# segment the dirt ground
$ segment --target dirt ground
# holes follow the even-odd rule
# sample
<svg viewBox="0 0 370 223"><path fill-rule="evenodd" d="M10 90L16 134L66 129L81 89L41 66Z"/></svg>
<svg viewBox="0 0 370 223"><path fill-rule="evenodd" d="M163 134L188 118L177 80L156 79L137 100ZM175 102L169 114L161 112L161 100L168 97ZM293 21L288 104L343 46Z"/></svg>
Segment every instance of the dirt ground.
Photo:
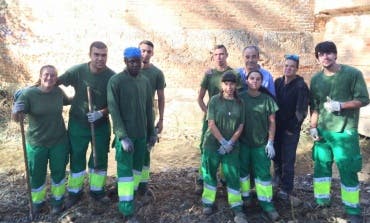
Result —
<svg viewBox="0 0 370 223"><path fill-rule="evenodd" d="M210 216L203 216L200 196L194 193L194 188L199 162L199 153L198 146L201 115L193 116L199 111L194 101L178 96L178 100L167 100L165 129L152 153L152 161L150 187L153 196L144 196L138 195L135 200L137 217L140 222L151 223L229 223L233 222L232 213L228 207L225 189L219 184L216 205L216 211ZM0 101L3 105L0 115L1 122L0 155L0 222L30 222L28 215L28 206L21 139L18 123L8 122L9 107L8 102ZM295 209L288 204L274 199L276 207L282 218L279 222L316 222L345 222L340 197L340 185L337 172L334 167L334 176L332 188L332 195L333 201L331 207L324 209L315 209L313 205L312 170L311 151L312 143L306 132L303 130L297 154L295 186L296 195L305 202ZM93 200L85 193L82 201L70 209L57 216L51 216L47 210L33 222L73 222L77 223L98 222L124 222L117 211L117 193L116 195L114 148L109 155L109 165L107 187L108 195L112 202L108 205L101 205ZM370 139L360 138L363 157L363 169L359 174L361 182L361 204L363 208L364 220L370 222ZM249 222L263 223L269 221L258 206L246 211ZM183 114L178 111L178 106L182 107ZM88 186L84 189L88 193Z"/></svg>

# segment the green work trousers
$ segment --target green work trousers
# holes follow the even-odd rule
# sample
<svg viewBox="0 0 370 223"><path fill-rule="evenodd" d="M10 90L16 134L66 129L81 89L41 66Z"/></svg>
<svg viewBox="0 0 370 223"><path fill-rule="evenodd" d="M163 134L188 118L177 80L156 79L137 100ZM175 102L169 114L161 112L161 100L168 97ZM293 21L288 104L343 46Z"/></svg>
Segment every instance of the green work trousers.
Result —
<svg viewBox="0 0 370 223"><path fill-rule="evenodd" d="M72 119L70 119L68 126L68 130L71 143L70 164L70 174L68 184L68 191L71 196L77 196L82 192L84 180L86 172L86 155L88 146L92 139L90 126L85 126ZM110 141L111 130L109 121L94 128L95 132L95 140L96 158L97 164L94 163L93 151L91 151L88 162L90 181L90 193L92 196L99 197L104 196L107 171L107 164Z"/></svg>
<svg viewBox="0 0 370 223"><path fill-rule="evenodd" d="M352 214L357 215L361 213L360 204L360 190L358 177L357 173L362 169L362 158L360 151L358 135L357 130L346 130L342 132L334 132L318 129L321 140L315 143L313 148L312 157L314 164L314 194L317 203L323 205L330 203L330 193L332 173L332 165L334 160L339 171L341 183L341 197L347 214Z"/></svg>
<svg viewBox="0 0 370 223"><path fill-rule="evenodd" d="M242 201L240 192L239 153L239 148L235 147L231 153L223 155L221 155L213 148L204 148L203 153L203 161L202 165L203 171L204 182L202 198L202 202L204 206L213 206L216 198L217 186L217 170L220 165L223 171L227 186L228 198L228 202L232 210L237 212L242 210Z"/></svg>
<svg viewBox="0 0 370 223"><path fill-rule="evenodd" d="M134 152L127 152L123 151L122 146L120 140L116 137L115 142L117 168L118 190L119 201L118 206L119 211L126 216L131 216L134 212L134 193L137 189L141 178L141 174L142 170L145 151L147 150L145 138L135 139L131 139L134 145Z"/></svg>
<svg viewBox="0 0 370 223"><path fill-rule="evenodd" d="M69 145L67 141L49 148L37 146L33 146L27 143L26 146L27 155L29 172L31 187L32 201L34 205L41 205L45 201L46 195L46 180L48 161L49 163L50 172L51 178L51 196L52 194L51 203L53 205L61 205L63 201L65 192L65 176L66 166L68 162Z"/></svg>
<svg viewBox="0 0 370 223"><path fill-rule="evenodd" d="M240 175L241 191L243 200L251 199L250 194L250 181L251 183L250 175L254 176L256 189L257 197L261 206L263 210L267 212L274 211L275 208L272 202L273 192L271 180L270 168L271 164L271 160L267 157L264 146L260 147L253 148L241 143L240 156Z"/></svg>

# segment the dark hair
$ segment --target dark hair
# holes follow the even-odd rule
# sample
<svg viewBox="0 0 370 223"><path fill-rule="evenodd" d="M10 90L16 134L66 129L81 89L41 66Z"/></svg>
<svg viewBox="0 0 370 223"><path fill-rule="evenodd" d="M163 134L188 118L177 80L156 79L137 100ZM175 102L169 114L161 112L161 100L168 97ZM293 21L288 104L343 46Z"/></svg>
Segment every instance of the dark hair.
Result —
<svg viewBox="0 0 370 223"><path fill-rule="evenodd" d="M242 53L243 57L244 55L245 50L249 49L253 49L257 52L257 56L259 56L260 52L260 49L255 45L248 45L250 46L246 46L243 50Z"/></svg>
<svg viewBox="0 0 370 223"><path fill-rule="evenodd" d="M262 93L264 93L268 95L275 101L276 101L275 96L269 91L268 90L268 89L261 85L259 89L257 90L260 91ZM261 77L262 82L263 80L263 74L258 70L253 70L249 72L246 77L246 79L247 81L251 73L256 72L254 73L259 73Z"/></svg>
<svg viewBox="0 0 370 223"><path fill-rule="evenodd" d="M221 81L224 82L232 82L236 84L236 74L235 74L230 70L227 71L223 73ZM233 94L234 97L238 103L239 105L241 102L241 101L238 95L237 90L236 88ZM224 94L224 92L221 88L220 94L222 99L224 99L223 92Z"/></svg>
<svg viewBox="0 0 370 223"><path fill-rule="evenodd" d="M318 58L318 54L321 53L333 53L337 54L337 49L335 43L331 41L325 41L317 44L315 48L315 56L317 60Z"/></svg>
<svg viewBox="0 0 370 223"><path fill-rule="evenodd" d="M210 53L211 55L211 60L213 60L213 54L215 50L220 49L224 49L226 55L228 55L228 52L226 48L223 44L217 44L219 45L215 45Z"/></svg>
<svg viewBox="0 0 370 223"><path fill-rule="evenodd" d="M144 40L140 42L139 45L139 46L143 44L147 45L153 48L154 48L154 44L150 41L148 40Z"/></svg>
<svg viewBox="0 0 370 223"><path fill-rule="evenodd" d="M291 60L295 61L297 66L295 67L299 68L299 56L296 54L287 54L284 56L286 60Z"/></svg>
<svg viewBox="0 0 370 223"><path fill-rule="evenodd" d="M41 78L40 80L43 70L49 68L54 69L56 74L58 74L57 69L56 70L55 66L51 65L45 65L41 67L39 73L39 78L34 84L34 86L40 86L41 84Z"/></svg>
<svg viewBox="0 0 370 223"><path fill-rule="evenodd" d="M100 41L96 41L92 43L91 44L89 49L89 53L90 55L93 47L100 49L104 49L107 48L107 45L104 43Z"/></svg>

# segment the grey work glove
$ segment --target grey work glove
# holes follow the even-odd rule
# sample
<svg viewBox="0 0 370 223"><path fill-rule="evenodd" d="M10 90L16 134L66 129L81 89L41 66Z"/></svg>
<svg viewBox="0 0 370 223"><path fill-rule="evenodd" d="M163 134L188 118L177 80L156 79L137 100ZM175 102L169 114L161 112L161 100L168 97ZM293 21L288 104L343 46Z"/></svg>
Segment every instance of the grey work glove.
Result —
<svg viewBox="0 0 370 223"><path fill-rule="evenodd" d="M337 101L332 100L329 96L327 96L327 100L324 104L324 108L329 112L340 112L341 110L341 103Z"/></svg>
<svg viewBox="0 0 370 223"><path fill-rule="evenodd" d="M134 146L131 140L129 139L131 138L126 137L120 140L122 147L123 151L128 152L133 152L134 150Z"/></svg>
<svg viewBox="0 0 370 223"><path fill-rule="evenodd" d="M94 112L90 112L86 114L89 122L92 123L99 119L103 117L103 113L100 111L92 111Z"/></svg>
<svg viewBox="0 0 370 223"><path fill-rule="evenodd" d="M317 128L310 128L309 132L312 139L315 141L319 140L319 136Z"/></svg>
<svg viewBox="0 0 370 223"><path fill-rule="evenodd" d="M226 153L230 153L233 149L234 143L232 140L229 140L225 146L224 145L225 151Z"/></svg>
<svg viewBox="0 0 370 223"><path fill-rule="evenodd" d="M225 148L221 145L217 151L220 155L225 155L226 153Z"/></svg>
<svg viewBox="0 0 370 223"><path fill-rule="evenodd" d="M266 151L267 156L269 159L273 159L275 155L275 150L273 145L273 141L269 140L265 148L265 153Z"/></svg>
<svg viewBox="0 0 370 223"><path fill-rule="evenodd" d="M148 152L152 152L151 151L153 148L156 142L158 142L158 128L155 128L154 135L149 137L147 141L147 148Z"/></svg>
<svg viewBox="0 0 370 223"><path fill-rule="evenodd" d="M24 109L25 106L23 102L16 101L13 105L12 109L12 113L14 114L25 110Z"/></svg>

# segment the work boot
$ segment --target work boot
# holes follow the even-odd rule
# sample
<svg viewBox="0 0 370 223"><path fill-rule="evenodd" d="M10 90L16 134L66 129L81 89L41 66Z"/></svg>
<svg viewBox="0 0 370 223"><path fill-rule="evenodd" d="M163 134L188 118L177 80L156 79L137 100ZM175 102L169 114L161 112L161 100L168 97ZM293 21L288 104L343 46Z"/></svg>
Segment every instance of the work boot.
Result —
<svg viewBox="0 0 370 223"><path fill-rule="evenodd" d="M234 218L234 222L237 223L248 223L246 216L243 212L239 211L241 212L236 212Z"/></svg>
<svg viewBox="0 0 370 223"><path fill-rule="evenodd" d="M82 194L78 194L76 195L69 195L66 200L65 203L65 208L68 209L75 205L76 204L81 200L82 196Z"/></svg>
<svg viewBox="0 0 370 223"><path fill-rule="evenodd" d="M280 216L276 210L271 211L265 213L267 214L267 215L270 220L274 222L275 221L277 221L280 217Z"/></svg>
<svg viewBox="0 0 370 223"><path fill-rule="evenodd" d="M351 223L363 223L364 221L363 222L363 217L360 215L354 215L348 214L347 219L348 221L346 222Z"/></svg>
<svg viewBox="0 0 370 223"><path fill-rule="evenodd" d="M63 210L63 205L61 204L57 205L53 205L51 210L51 214L53 215L57 215L61 213Z"/></svg>
<svg viewBox="0 0 370 223"><path fill-rule="evenodd" d="M43 210L44 206L45 206L45 202L43 202L39 204L34 204L33 202L32 207L32 215L35 217L39 216Z"/></svg>
<svg viewBox="0 0 370 223"><path fill-rule="evenodd" d="M195 194L198 195L202 195L203 191L203 180L198 179L195 185Z"/></svg>
<svg viewBox="0 0 370 223"><path fill-rule="evenodd" d="M278 175L274 175L272 179L272 186L275 187L279 187L281 182L281 177Z"/></svg>
<svg viewBox="0 0 370 223"><path fill-rule="evenodd" d="M297 207L301 205L302 203L302 201L298 198L282 190L280 190L276 195L278 199L279 199L287 203L289 203L293 206L291 207Z"/></svg>
<svg viewBox="0 0 370 223"><path fill-rule="evenodd" d="M209 215L213 213L213 208L211 207L203 207L203 209L202 213L205 215Z"/></svg>

